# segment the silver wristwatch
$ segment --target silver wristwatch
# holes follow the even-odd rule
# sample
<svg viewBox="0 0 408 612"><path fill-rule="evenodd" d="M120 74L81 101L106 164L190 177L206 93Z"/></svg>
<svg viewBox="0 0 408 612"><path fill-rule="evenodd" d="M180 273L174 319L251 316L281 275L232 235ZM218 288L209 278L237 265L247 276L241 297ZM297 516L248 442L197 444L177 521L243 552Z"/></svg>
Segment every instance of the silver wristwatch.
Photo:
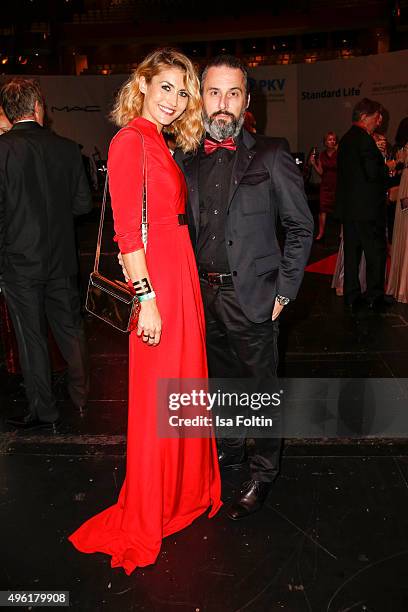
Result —
<svg viewBox="0 0 408 612"><path fill-rule="evenodd" d="M286 306L290 301L290 299L286 297L282 296L278 294L276 297L276 301L282 306Z"/></svg>

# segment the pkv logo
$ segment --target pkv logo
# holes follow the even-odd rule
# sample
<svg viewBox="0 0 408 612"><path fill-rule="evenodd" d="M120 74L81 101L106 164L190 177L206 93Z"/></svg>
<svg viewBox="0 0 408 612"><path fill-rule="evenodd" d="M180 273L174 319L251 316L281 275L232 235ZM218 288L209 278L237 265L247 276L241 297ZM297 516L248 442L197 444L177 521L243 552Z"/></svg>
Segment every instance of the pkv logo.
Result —
<svg viewBox="0 0 408 612"><path fill-rule="evenodd" d="M260 79L248 78L249 89L250 93L254 92L256 90L265 93L273 92L278 93L283 93L285 88L286 82L286 78L274 79Z"/></svg>

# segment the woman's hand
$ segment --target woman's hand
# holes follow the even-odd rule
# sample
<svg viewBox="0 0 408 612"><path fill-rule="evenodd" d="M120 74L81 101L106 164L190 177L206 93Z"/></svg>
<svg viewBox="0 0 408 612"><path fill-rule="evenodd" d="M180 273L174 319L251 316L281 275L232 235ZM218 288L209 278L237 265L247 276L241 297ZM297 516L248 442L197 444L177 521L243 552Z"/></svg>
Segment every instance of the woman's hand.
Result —
<svg viewBox="0 0 408 612"><path fill-rule="evenodd" d="M315 167L316 165L315 154L313 153L311 153L307 161L307 165Z"/></svg>
<svg viewBox="0 0 408 612"><path fill-rule="evenodd" d="M309 163L320 176L323 174L323 170L321 165L320 158L315 155L317 154L311 154L310 158L309 159Z"/></svg>
<svg viewBox="0 0 408 612"><path fill-rule="evenodd" d="M156 299L141 301L141 307L138 322L137 336L142 337L142 340L152 346L156 346L160 342L162 327L161 317L156 303Z"/></svg>

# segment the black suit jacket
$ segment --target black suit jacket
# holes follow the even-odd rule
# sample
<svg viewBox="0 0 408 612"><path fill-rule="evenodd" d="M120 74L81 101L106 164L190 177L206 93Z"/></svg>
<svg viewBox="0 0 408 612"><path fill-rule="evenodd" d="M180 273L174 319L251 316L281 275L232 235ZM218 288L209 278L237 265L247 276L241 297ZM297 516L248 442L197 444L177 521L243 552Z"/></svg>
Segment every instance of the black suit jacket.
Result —
<svg viewBox="0 0 408 612"><path fill-rule="evenodd" d="M44 128L35 121L16 123L11 130L0 138L0 276L11 281L17 277L44 279L70 276L77 273L77 259L74 230L74 216L88 212L92 207L91 195L79 148L73 141L63 138Z"/></svg>
<svg viewBox="0 0 408 612"><path fill-rule="evenodd" d="M353 125L348 132L344 135L339 144L337 160L337 179L335 213L343 221L352 220L357 221L385 219L385 199L387 172L383 157L375 143L373 137L360 127Z"/></svg>
<svg viewBox="0 0 408 612"><path fill-rule="evenodd" d="M262 322L270 318L275 298L278 293L291 299L295 298L301 283L312 243L313 221L304 193L303 180L291 155L286 140L255 135L243 130L234 162L228 199L228 208L225 231L228 259L238 300L245 315L253 322ZM187 182L189 198L187 210L192 241L195 247L199 229L199 195L198 190L199 154L183 154L178 151L175 157L184 173ZM283 253L280 248L277 235L277 224L278 216L286 233Z"/></svg>

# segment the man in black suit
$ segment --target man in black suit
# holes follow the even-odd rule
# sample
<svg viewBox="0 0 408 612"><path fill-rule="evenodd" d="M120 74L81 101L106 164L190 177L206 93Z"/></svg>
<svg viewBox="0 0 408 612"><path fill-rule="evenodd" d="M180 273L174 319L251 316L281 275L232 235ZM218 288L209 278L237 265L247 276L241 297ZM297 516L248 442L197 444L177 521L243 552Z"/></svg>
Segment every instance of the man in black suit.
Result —
<svg viewBox="0 0 408 612"><path fill-rule="evenodd" d="M275 378L278 358L277 348L278 318L285 305L297 296L312 243L313 222L305 197L302 178L290 154L286 140L251 134L243 128L245 112L249 102L246 67L233 56L218 56L208 64L202 76L202 93L207 137L195 154L176 153L176 158L186 178L189 196L188 214L191 235L196 254L206 318L207 348L210 377L222 378L249 378L260 380ZM229 518L236 520L254 512L261 507L279 470L281 439L258 438L249 461L251 480L245 484L227 511ZM246 445L244 436L237 439L222 439L219 445L219 459L221 468L240 466L246 459ZM277 227L278 216L286 234L283 253L278 242Z"/></svg>
<svg viewBox="0 0 408 612"><path fill-rule="evenodd" d="M79 149L74 142L58 136L43 127L44 109L43 97L37 83L29 79L13 79L3 87L0 93L0 103L13 128L0 138L0 285L13 321L18 343L20 360L28 401L28 412L7 420L8 424L24 430L53 427L60 419L52 388L47 341L47 320L68 367L68 389L73 403L80 408L87 400L89 381L85 341L80 312L80 304L77 282L78 266L74 232L74 216L91 210L91 197Z"/></svg>
<svg viewBox="0 0 408 612"><path fill-rule="evenodd" d="M343 224L344 254L344 303L352 308L352 312L358 311L364 303L359 280L359 268L362 252L365 254L367 287L365 299L372 310L381 309L384 305L384 286L386 259L386 186L387 174L384 159L375 142L372 134L381 125L383 108L380 103L365 98L356 104L352 117L353 125L340 141L338 150L337 165L336 214L341 220Z"/></svg>

